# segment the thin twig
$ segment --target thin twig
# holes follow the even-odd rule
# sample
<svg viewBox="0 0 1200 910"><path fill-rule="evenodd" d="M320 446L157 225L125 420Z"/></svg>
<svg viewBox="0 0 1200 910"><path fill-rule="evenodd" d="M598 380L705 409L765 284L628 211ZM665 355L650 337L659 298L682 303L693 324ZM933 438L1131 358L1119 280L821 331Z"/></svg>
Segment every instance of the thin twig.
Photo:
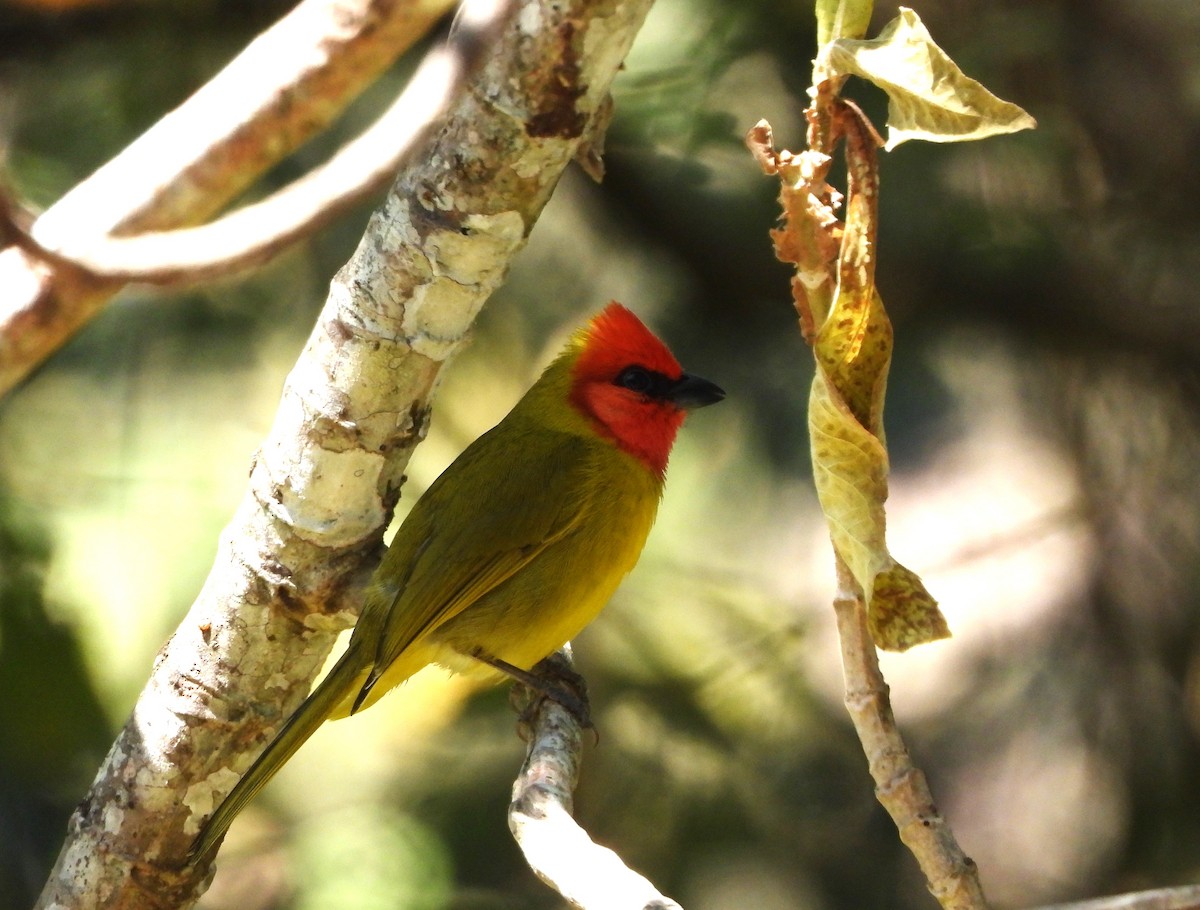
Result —
<svg viewBox="0 0 1200 910"><path fill-rule="evenodd" d="M845 704L866 755L878 799L897 826L902 841L913 854L925 876L930 891L945 910L984 910L987 905L974 861L965 855L935 804L924 774L915 766L896 723L890 701L889 688L881 673L862 598L849 570L838 557L839 592L834 603L842 655Z"/></svg>
<svg viewBox="0 0 1200 910"><path fill-rule="evenodd" d="M509 827L528 864L541 879L574 906L586 910L681 910L679 904L661 894L647 879L629 868L614 851L596 844L572 816L574 790L578 782L584 731L577 717L559 703L518 685L514 688L528 743L527 757L514 784L509 811ZM569 646L538 665L552 668L557 676L573 672ZM587 699L584 693L573 693Z"/></svg>

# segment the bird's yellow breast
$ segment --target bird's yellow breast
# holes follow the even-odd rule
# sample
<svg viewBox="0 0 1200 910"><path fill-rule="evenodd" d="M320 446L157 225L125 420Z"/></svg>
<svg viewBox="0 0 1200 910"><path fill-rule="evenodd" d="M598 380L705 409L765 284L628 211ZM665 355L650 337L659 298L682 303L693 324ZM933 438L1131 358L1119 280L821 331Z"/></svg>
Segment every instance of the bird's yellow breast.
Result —
<svg viewBox="0 0 1200 910"><path fill-rule="evenodd" d="M477 661L461 659L477 650L526 670L576 636L600 612L637 561L655 519L662 485L640 462L599 439L590 448L578 517L569 532L537 555L520 570L431 634L431 643L438 645L438 661L458 670L478 674L489 669Z"/></svg>

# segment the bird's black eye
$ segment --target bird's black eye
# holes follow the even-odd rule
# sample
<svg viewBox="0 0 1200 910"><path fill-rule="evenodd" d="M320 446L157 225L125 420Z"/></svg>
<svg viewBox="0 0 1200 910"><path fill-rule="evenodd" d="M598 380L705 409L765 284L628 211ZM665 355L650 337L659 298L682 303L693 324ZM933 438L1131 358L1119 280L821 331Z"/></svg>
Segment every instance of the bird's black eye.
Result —
<svg viewBox="0 0 1200 910"><path fill-rule="evenodd" d="M648 394L654 385L654 378L650 371L640 366L629 366L621 371L614 381L615 385L643 394Z"/></svg>

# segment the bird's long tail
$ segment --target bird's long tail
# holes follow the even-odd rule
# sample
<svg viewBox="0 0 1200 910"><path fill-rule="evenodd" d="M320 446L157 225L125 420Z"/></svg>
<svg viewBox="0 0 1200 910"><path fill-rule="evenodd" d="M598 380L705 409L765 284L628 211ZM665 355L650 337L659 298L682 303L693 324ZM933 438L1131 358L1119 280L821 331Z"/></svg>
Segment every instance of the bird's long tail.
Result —
<svg viewBox="0 0 1200 910"><path fill-rule="evenodd" d="M361 682L364 670L363 663L353 643L318 686L289 718L277 734L202 827L188 854L188 863L194 863L206 856L214 849L238 813L265 785Z"/></svg>

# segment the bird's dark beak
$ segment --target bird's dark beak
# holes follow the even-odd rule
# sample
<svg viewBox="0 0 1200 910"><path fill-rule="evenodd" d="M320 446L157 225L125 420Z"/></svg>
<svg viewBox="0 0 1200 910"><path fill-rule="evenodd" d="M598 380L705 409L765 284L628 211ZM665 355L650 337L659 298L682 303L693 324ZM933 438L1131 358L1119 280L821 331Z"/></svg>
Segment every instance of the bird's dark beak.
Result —
<svg viewBox="0 0 1200 910"><path fill-rule="evenodd" d="M725 398L725 391L715 384L703 378L684 373L671 386L666 397L680 409L689 410L700 408L719 402Z"/></svg>

